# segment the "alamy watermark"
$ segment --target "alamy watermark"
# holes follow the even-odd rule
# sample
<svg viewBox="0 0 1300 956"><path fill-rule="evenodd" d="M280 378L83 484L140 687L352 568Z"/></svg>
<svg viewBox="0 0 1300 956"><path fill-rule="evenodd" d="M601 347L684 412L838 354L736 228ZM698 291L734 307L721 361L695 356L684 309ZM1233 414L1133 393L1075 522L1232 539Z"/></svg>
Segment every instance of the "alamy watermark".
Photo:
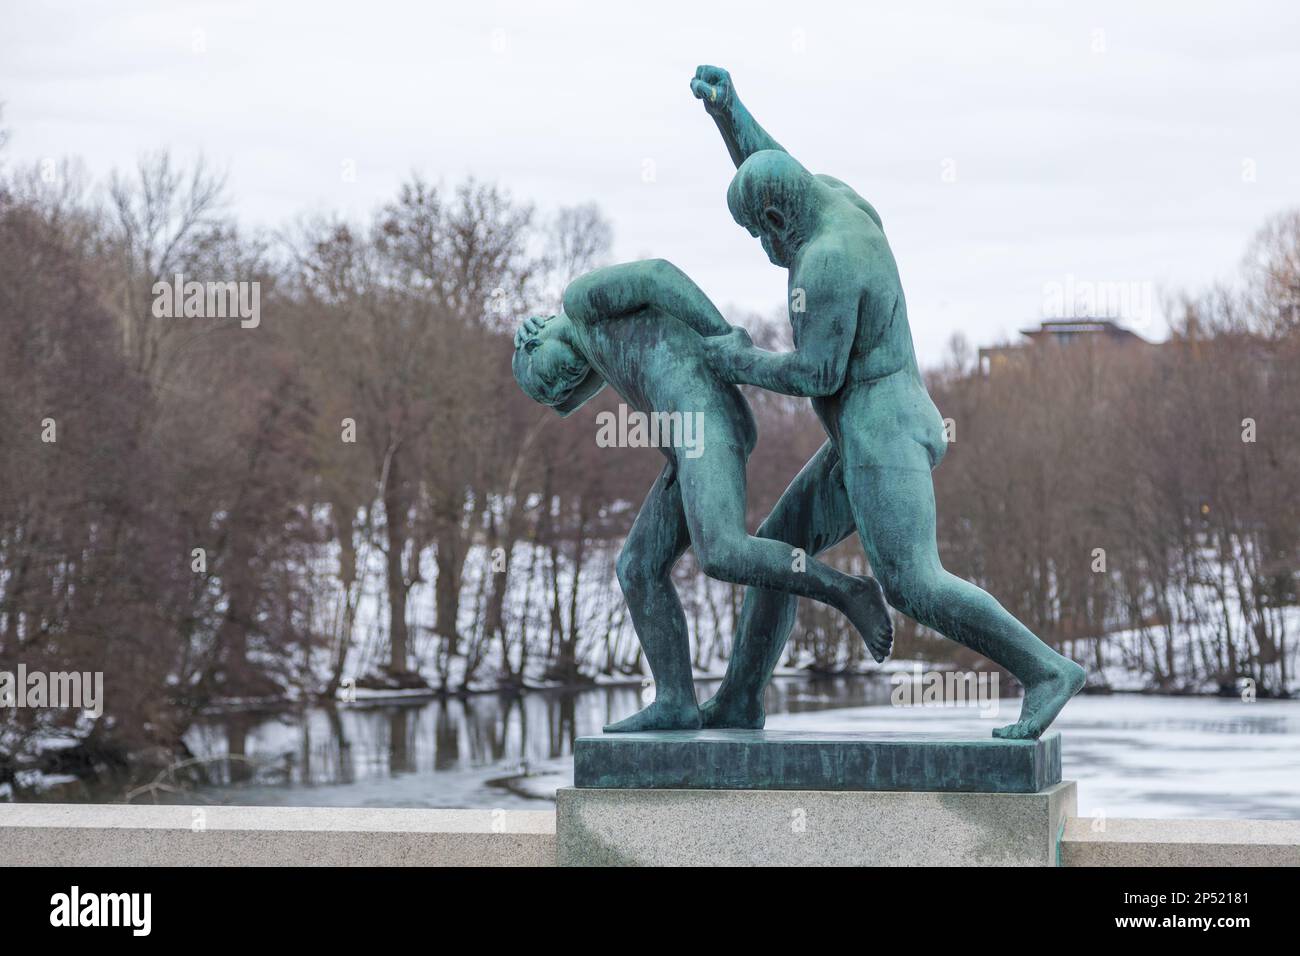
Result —
<svg viewBox="0 0 1300 956"><path fill-rule="evenodd" d="M28 671L25 664L18 664L16 672L0 670L0 708L64 708L81 709L97 719L103 712L103 672L58 672Z"/></svg>
<svg viewBox="0 0 1300 956"><path fill-rule="evenodd" d="M961 671L926 671L918 664L914 664L910 672L898 671L891 674L891 705L897 707L920 706L955 707L976 704L980 709L980 718L992 718L998 715L1000 706L999 675L996 671L965 672Z"/></svg>
<svg viewBox="0 0 1300 956"><path fill-rule="evenodd" d="M684 450L687 458L699 458L704 452L704 412L656 412L648 413L632 410L620 403L617 413L604 410L595 416L598 427L596 441L598 447L628 447L679 448Z"/></svg>
<svg viewBox="0 0 1300 956"><path fill-rule="evenodd" d="M51 911L49 921L51 926L71 928L84 927L122 927L131 929L134 937L150 936L151 924L152 894L147 892L98 893L81 891L79 886L73 885L67 893L56 893L50 898Z"/></svg>
<svg viewBox="0 0 1300 956"><path fill-rule="evenodd" d="M171 280L160 280L152 286L153 297L152 314L158 318L239 318L241 327L247 329L257 328L260 323L260 283L256 281L186 281L180 272Z"/></svg>
<svg viewBox="0 0 1300 956"><path fill-rule="evenodd" d="M1068 274L1061 280L1048 281L1043 287L1042 315L1045 320L1102 319L1124 320L1130 326L1145 328L1153 325L1155 312L1155 294L1153 282L1143 280L1087 280Z"/></svg>

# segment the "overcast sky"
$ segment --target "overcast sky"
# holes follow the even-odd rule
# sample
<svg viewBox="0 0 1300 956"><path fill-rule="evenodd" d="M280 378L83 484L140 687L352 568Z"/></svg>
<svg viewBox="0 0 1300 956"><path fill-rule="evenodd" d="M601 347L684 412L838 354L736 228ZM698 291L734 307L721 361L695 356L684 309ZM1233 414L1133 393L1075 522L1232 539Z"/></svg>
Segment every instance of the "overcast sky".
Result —
<svg viewBox="0 0 1300 956"><path fill-rule="evenodd" d="M161 145L187 158L201 153L228 171L235 208L249 226L272 227L302 213L338 210L359 218L390 197L412 170L449 183L470 174L499 182L544 210L593 199L614 222L617 259L663 256L683 267L723 308L776 312L783 302L785 277L728 215L724 193L733 170L713 124L688 89L697 63L725 66L753 115L807 167L845 179L879 209L900 265L922 364L937 360L954 331L986 345L1039 321L1053 290L1065 283L1143 283L1142 289L1176 291L1232 276L1250 237L1267 216L1300 202L1300 4L1293 2L1169 3L769 2L724 3L300 2L43 2L7 4L0 36L0 95L11 134L10 163L77 154L97 176ZM1163 337L1163 320L1128 316L1144 335ZM344 181L344 162L355 163L355 181Z"/></svg>

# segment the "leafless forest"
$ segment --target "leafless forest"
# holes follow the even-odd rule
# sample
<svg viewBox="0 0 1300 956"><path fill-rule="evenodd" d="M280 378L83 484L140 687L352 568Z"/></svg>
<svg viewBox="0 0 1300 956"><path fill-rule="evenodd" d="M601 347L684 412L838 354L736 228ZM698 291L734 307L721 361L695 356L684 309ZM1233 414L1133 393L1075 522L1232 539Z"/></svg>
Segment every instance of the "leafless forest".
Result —
<svg viewBox="0 0 1300 956"><path fill-rule="evenodd" d="M115 763L154 751L165 761L198 711L234 699L301 701L361 689L421 687L452 693L641 674L640 653L619 599L613 564L623 535L661 464L657 451L597 448L594 414L618 401L606 396L565 421L526 400L510 377L511 333L521 315L554 310L565 281L609 257L611 230L594 205L541 211L493 184L412 179L366 223L304 218L271 235L246 235L219 174L157 154L104 182L91 182L75 163L6 172L0 200L0 669L103 671L106 709L97 721L67 710L11 710L0 715L0 776L34 736L74 735L86 763ZM926 373L954 440L936 477L942 550L950 570L981 584L1046 640L1083 662L1097 689L1124 681L1152 690L1235 692L1244 678L1263 696L1295 689L1300 477L1300 213L1264 223L1232 288L1189 291L1177 304L1169 343L1131 351L1091 346L1023 350L1023 359L984 375L960 337L945 364ZM756 524L824 436L805 403L750 391L761 438L750 468L750 522ZM154 316L154 286L173 278L259 283L261 321ZM702 579L685 559L679 581L702 671L725 667L739 590ZM825 672L864 667L869 662L842 620L806 603L788 653L791 664ZM901 621L896 657L978 666L956 646ZM784 342L783 321L731 315L770 343ZM833 553L840 565L866 570L853 540Z"/></svg>

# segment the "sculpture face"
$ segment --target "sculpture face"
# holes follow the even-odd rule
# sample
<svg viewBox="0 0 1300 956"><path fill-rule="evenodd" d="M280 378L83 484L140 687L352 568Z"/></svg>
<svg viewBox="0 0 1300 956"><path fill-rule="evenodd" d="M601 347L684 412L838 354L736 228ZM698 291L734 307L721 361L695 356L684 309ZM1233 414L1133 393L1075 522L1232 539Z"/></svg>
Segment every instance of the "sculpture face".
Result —
<svg viewBox="0 0 1300 956"><path fill-rule="evenodd" d="M566 315L528 319L516 337L516 349L512 362L514 376L521 389L531 398L541 404L555 406L567 399L590 371L590 364L574 350L563 333L568 321Z"/></svg>
<svg viewBox="0 0 1300 956"><path fill-rule="evenodd" d="M806 240L807 222L811 219L809 205L813 198L813 179L804 167L784 152L768 150L755 153L740 166L728 189L728 204L734 219L759 239L771 263L789 269L795 256Z"/></svg>
<svg viewBox="0 0 1300 956"><path fill-rule="evenodd" d="M765 228L760 231L760 242L770 261L777 266L789 268L795 251L790 248L791 242L783 225L784 219L773 222L774 218L780 216L780 212L771 206L764 213Z"/></svg>

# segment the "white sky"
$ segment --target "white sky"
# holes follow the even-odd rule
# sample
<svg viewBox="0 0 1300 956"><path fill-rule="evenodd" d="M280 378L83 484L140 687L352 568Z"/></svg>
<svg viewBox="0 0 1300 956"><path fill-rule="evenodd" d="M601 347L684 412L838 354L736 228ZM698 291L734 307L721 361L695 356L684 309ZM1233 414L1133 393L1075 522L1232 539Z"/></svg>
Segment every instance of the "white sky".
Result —
<svg viewBox="0 0 1300 956"><path fill-rule="evenodd" d="M617 259L662 255L683 267L721 306L775 313L784 301L784 276L727 214L724 192L733 170L714 127L688 89L697 63L725 66L757 119L810 169L844 178L879 209L900 264L919 356L933 363L956 330L981 346L1038 321L1051 283L1145 283L1159 294L1231 277L1250 237L1266 216L1300 202L1300 4L1290 1L1008 4L864 2L722 3L300 2L45 2L5 3L0 34L0 88L13 163L78 154L98 176L162 145L187 158L200 152L229 173L234 205L247 225L273 227L301 213L335 210L363 218L413 171L450 183L470 174L499 182L543 209L594 199L615 223ZM1134 327L1159 339L1164 322L1138 316ZM356 181L343 181L342 163L355 161ZM654 163L654 182L642 179L647 159ZM942 181L946 160L957 181Z"/></svg>

